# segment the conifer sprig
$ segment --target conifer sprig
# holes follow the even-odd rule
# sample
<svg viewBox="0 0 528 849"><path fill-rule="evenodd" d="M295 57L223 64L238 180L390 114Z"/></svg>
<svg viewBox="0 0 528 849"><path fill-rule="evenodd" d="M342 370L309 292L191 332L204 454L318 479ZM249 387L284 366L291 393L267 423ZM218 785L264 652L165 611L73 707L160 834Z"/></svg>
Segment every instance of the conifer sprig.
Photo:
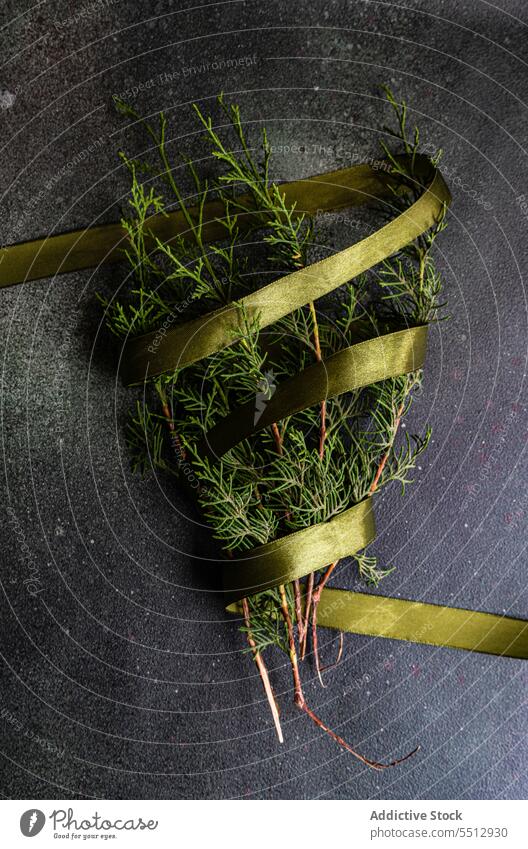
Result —
<svg viewBox="0 0 528 849"><path fill-rule="evenodd" d="M213 356L155 380L136 406L126 430L133 468L144 474L150 469L171 474L188 483L192 474L198 504L227 557L268 542L285 533L328 520L393 481L399 482L403 494L418 460L430 441L431 431L398 439L401 423L411 407L413 393L422 383L422 371L382 381L304 410L243 441L217 462L201 455L203 435L226 414L251 399L269 398L274 386L309 365L353 343L390 330L439 320L441 281L431 250L446 221L443 214L433 228L379 267L344 285L322 304L309 303L264 330L238 306L238 330L233 344ZM143 128L151 146L146 155L133 158L120 154L131 180L131 193L122 222L126 232L130 282L126 296L103 301L110 330L121 338L159 329L168 318L172 327L222 305L236 301L266 281L307 265L316 246L316 218L298 212L270 176L271 149L265 129L257 146L248 139L238 106L218 97L219 121L193 106L212 156L221 170L216 177L203 181L191 159L176 167L170 159L166 117L160 114L157 127L119 99L115 102L120 113ZM337 564L331 564L305 581L271 589L244 600L244 633L261 675L280 737L279 715L262 655L273 647L286 653L293 669L295 703L343 747L353 751L306 706L299 671L311 624L312 644L317 671L321 673L317 644L317 603ZM392 206L402 210L416 199L419 189L413 168L419 149L419 130L407 131L407 106L385 91L396 117L395 148L382 141L387 161L408 192L394 191ZM149 218L179 207L188 227L188 237L163 242L150 231ZM204 208L210 197L223 203L225 238L211 246L204 238ZM379 568L374 556L362 551L350 559L360 579L374 586L394 568L390 563ZM175 174L185 174L189 188L186 194ZM353 752L372 767L383 768L383 764L367 761ZM152 149L158 156L158 166L151 161Z"/></svg>

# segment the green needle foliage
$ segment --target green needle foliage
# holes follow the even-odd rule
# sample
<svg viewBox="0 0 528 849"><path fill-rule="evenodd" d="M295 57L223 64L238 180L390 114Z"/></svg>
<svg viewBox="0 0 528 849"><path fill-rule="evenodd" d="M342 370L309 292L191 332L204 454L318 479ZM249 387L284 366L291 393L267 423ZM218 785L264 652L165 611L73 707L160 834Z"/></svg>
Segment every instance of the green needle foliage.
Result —
<svg viewBox="0 0 528 849"><path fill-rule="evenodd" d="M258 323L239 308L239 330L233 345L198 363L152 381L133 412L126 434L134 469L143 474L152 469L173 475L193 488L201 510L227 556L252 549L283 534L327 520L395 480L403 492L411 480L416 461L427 446L432 432L399 438L397 432L422 381L422 372L385 380L305 410L244 441L218 461L201 455L199 447L207 430L240 404L255 398L256 410L270 398L275 386L308 365L358 341L395 329L439 320L441 280L430 249L445 225L443 216L434 227L394 257L319 302L297 310L261 332ZM324 248L317 236L317 220L296 211L270 176L271 149L265 130L256 150L246 136L238 107L218 97L219 118L215 119L193 106L219 174L205 181L189 159L177 171L168 156L165 115L153 124L117 98L118 112L144 129L151 152L137 159L119 154L132 179L128 206L122 222L128 236L129 285L120 299L102 300L109 329L120 338L174 326L236 300L271 280L308 264L315 253ZM412 165L420 143L418 130L407 133L407 107L386 90L397 121L390 144L381 144L388 161L409 192L394 191L393 207L404 208L413 203L419 192ZM288 653L288 633L281 611L281 597L278 587L248 598L251 637L258 652L275 645ZM149 218L179 207L187 222L190 237L164 242L149 232ZM204 238L204 203L214 197L225 205L224 239L211 245ZM362 580L375 586L391 568L379 568L374 557L363 552L350 559ZM185 173L193 189L187 197L176 181L176 173ZM291 619L295 621L294 588L285 588ZM395 156L406 151L412 164L404 166Z"/></svg>

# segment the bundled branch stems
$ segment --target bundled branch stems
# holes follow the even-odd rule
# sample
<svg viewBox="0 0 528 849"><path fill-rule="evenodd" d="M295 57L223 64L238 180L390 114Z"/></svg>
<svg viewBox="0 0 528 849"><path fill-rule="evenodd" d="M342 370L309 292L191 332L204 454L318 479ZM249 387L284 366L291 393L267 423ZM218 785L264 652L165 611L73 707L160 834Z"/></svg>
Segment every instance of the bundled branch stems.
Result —
<svg viewBox="0 0 528 849"><path fill-rule="evenodd" d="M133 467L143 473L153 469L184 480L191 468L200 509L227 556L250 550L287 533L326 521L396 480L404 493L418 457L426 449L432 431L399 439L400 426L423 379L420 371L394 378L321 402L255 434L218 459L203 456L199 448L205 433L232 410L254 398L270 399L274 385L355 342L398 328L438 321L441 281L430 250L445 225L443 215L432 229L378 267L340 288L335 295L292 312L263 331L257 319L239 308L239 331L233 344L213 356L152 380L148 391L138 403L126 431ZM169 155L165 115L155 126L118 99L118 111L144 128L151 150L137 158L119 154L132 179L128 208L122 222L128 237L129 286L125 297L103 301L109 328L121 339L155 330L166 321L183 322L240 299L267 281L309 264L312 255L327 248L317 234L318 221L288 205L280 187L270 177L271 146L263 129L260 147L254 151L246 135L238 108L219 97L220 124L193 107L220 174L204 181L191 160L185 162L193 197L188 201L175 176L178 172ZM365 758L326 725L306 703L299 671L311 643L317 675L323 684L318 645L317 612L321 594L338 565L336 561L308 577L255 594L242 601L244 636L261 678L280 742L283 738L277 706L263 654L275 648L284 652L292 669L294 704L346 751L374 770L393 766L410 756L384 763ZM387 98L396 118L396 131L385 131L392 142L381 142L388 165L408 191L394 193L392 207L400 210L413 203L419 190L412 165L419 148L419 132L407 132L407 108L387 90ZM189 233L165 243L149 231L149 219L175 207L183 212ZM204 205L212 196L224 203L223 240L207 245L204 236ZM392 567L380 568L372 555L362 551L351 558L351 567L366 584L377 585ZM406 166L396 154L408 154ZM342 655L343 639L341 635L337 662Z"/></svg>

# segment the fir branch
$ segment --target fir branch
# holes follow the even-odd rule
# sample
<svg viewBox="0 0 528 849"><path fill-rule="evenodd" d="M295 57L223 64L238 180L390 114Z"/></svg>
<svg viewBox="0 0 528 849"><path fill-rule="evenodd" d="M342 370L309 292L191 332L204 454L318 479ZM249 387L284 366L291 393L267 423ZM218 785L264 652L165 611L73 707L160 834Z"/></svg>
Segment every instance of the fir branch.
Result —
<svg viewBox="0 0 528 849"><path fill-rule="evenodd" d="M201 456L200 448L205 432L236 407L266 392L271 380L277 382L353 343L397 328L441 320L441 279L431 252L446 223L444 214L428 232L372 271L344 285L329 299L296 310L260 333L259 317L239 307L238 329L232 344L210 358L153 381L145 399L135 407L126 435L133 468L143 474L152 469L184 477L193 472L199 506L227 556L270 542L285 533L325 521L396 480L404 494L417 460L430 442L430 428L421 436L400 438L400 424L410 411L413 394L423 381L421 372L381 381L300 412L245 440L217 463ZM202 181L192 160L184 156L177 170L169 159L166 116L153 123L117 99L117 110L145 133L158 163L120 153L131 179L131 192L123 218L130 283L124 296L102 301L110 330L120 338L155 330L169 317L172 325L238 300L264 277L286 274L309 264L316 222L287 202L284 190L270 179L271 147L264 129L257 147L248 139L238 105L218 100L223 127L195 106L196 116L220 170L217 177ZM331 564L306 580L258 593L244 600L244 634L260 673L279 736L278 712L262 655L273 648L286 652L293 670L295 703L321 728L349 752L352 748L332 731L307 707L302 690L300 664L311 623L315 663L321 678L317 644L317 605L338 564ZM408 130L408 107L387 90L387 100L396 117L396 130L389 132L398 149L383 141L382 150L405 192L394 188L393 206L405 210L421 191L414 169L421 139L418 129ZM153 235L148 226L153 215L164 214L175 205L182 213L189 233L168 242ZM205 204L210 197L222 203L224 239L211 245L205 243ZM375 586L393 569L379 567L373 555L360 551L351 558L362 581ZM247 238L248 228L253 248L250 256L242 250L242 231ZM385 766L353 754L377 770Z"/></svg>

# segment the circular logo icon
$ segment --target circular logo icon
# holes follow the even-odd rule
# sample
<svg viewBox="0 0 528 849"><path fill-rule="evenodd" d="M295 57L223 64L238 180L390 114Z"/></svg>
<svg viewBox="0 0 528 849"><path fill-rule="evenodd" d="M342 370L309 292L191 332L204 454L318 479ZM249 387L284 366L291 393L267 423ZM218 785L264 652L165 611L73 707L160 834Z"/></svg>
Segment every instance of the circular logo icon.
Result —
<svg viewBox="0 0 528 849"><path fill-rule="evenodd" d="M23 813L20 819L20 828L23 835L27 837L32 837L37 835L42 829L46 820L45 814L40 809L30 809Z"/></svg>

